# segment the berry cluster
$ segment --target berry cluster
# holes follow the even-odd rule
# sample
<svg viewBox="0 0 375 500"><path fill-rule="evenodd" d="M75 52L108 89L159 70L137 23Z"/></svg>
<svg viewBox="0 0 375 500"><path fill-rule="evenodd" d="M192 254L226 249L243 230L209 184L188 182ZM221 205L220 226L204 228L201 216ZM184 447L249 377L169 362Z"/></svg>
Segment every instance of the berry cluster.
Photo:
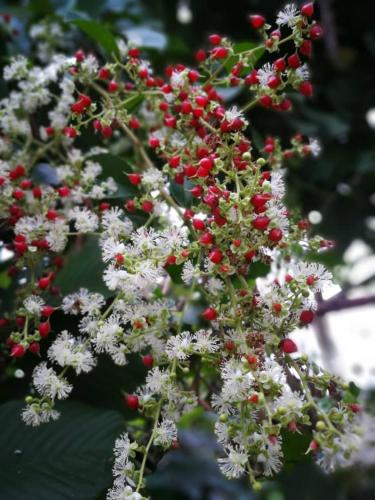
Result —
<svg viewBox="0 0 375 500"><path fill-rule="evenodd" d="M33 66L20 55L5 68L4 79L15 82L15 89L0 104L0 215L12 235L7 248L13 253L7 270L18 291L15 309L0 320L12 358L39 353L44 338L54 336L47 358L34 369L31 392L22 418L32 426L58 418L54 401L67 398L72 389L71 375L93 370L98 354L105 353L122 366L132 354L149 370L145 382L133 394L125 394L126 405L152 422L151 431L136 443L125 433L115 444L114 485L108 494L108 499L141 498L148 455L153 445L166 449L178 446L177 426L181 416L200 406L216 415L215 433L223 451L218 460L222 472L232 479L247 474L254 490L261 487L260 479L277 473L283 465L282 436L297 432L312 434L308 450L327 471L348 463L359 442L358 416L360 408L349 396L344 382L312 364L288 335L296 328L312 323L316 308L315 294L330 282L331 274L321 265L308 260L309 251L324 251L331 243L317 236L310 238L308 222L284 206L284 164L291 158L318 154L320 147L315 139L307 140L297 133L285 149L276 137L266 137L263 149L257 149L244 133L249 126L247 111L258 105L280 112L290 111L295 91L309 97L314 93L305 60L311 56L313 42L322 36L322 28L312 20L313 4L308 2L299 10L291 4L278 14L275 30L259 14L248 19L262 39L260 45L239 53L230 40L216 34L209 37L210 49L197 51L198 70L179 65L167 67L164 78L155 75L138 48L119 43L120 56L103 64L96 57L79 50L71 57L54 53L44 67ZM58 273L64 271L63 256L71 239L97 238L105 265L103 277L110 298L83 288L63 297L54 282ZM123 175L135 195L120 199L118 182L105 176L99 157L110 150L128 155L133 170ZM243 108L227 107L217 87L242 87L251 98ZM52 333L51 320L56 311L76 317L77 331ZM197 299L206 304L198 323L188 329L187 312ZM48 180L39 184L34 178L42 161L49 164ZM79 138L89 134L101 145L90 149L79 148ZM264 52L270 53L271 62L255 67ZM184 201L174 193L179 189L184 193Z"/></svg>

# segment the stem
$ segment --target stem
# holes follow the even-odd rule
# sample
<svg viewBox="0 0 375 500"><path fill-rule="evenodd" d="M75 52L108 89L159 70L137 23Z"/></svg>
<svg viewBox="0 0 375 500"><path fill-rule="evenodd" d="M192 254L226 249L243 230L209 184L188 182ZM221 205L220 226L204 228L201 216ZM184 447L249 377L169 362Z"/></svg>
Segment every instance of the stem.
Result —
<svg viewBox="0 0 375 500"><path fill-rule="evenodd" d="M297 373L300 379L301 383L306 395L307 399L310 404L315 410L319 416L323 418L324 421L330 430L341 437L341 433L334 427L332 423L326 414L316 403L313 397L305 377L303 373L298 365L295 361L290 358L290 362L293 367Z"/></svg>
<svg viewBox="0 0 375 500"><path fill-rule="evenodd" d="M139 478L137 483L136 492L140 490L142 486L144 473L147 460L149 452L154 440L158 423L158 422L160 416L162 404L162 400L161 399L158 403L156 414L154 420L154 422L152 432L148 442L146 446L141 465Z"/></svg>

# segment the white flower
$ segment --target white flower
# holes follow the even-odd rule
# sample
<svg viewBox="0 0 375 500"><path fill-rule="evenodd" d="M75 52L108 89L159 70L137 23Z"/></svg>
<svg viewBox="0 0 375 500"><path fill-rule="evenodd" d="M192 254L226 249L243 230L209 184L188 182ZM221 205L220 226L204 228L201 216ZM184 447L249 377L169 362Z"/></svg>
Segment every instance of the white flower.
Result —
<svg viewBox="0 0 375 500"><path fill-rule="evenodd" d="M133 227L132 223L129 219L124 217L124 213L120 208L114 207L109 210L105 211L102 217L102 223L103 227L108 234L114 238L116 238L121 235L128 236L131 232ZM124 220L120 219L124 218Z"/></svg>
<svg viewBox="0 0 375 500"><path fill-rule="evenodd" d="M294 26L298 20L298 11L297 7L293 4L287 4L284 8L284 9L279 12L277 16L276 22L279 26L286 25L290 27Z"/></svg>
<svg viewBox="0 0 375 500"><path fill-rule="evenodd" d="M155 444L165 447L169 447L177 438L177 430L176 426L174 422L168 419L163 419L158 425L155 431L155 441L154 439Z"/></svg>
<svg viewBox="0 0 375 500"><path fill-rule="evenodd" d="M33 384L34 386L42 396L46 396L52 398L65 399L69 394L71 392L73 387L67 382L67 380L57 375L52 368L48 368L46 363L44 362L37 366L34 370L33 375Z"/></svg>
<svg viewBox="0 0 375 500"><path fill-rule="evenodd" d="M96 362L90 350L86 346L82 339L76 339L65 330L55 339L48 352L49 358L54 361L62 367L68 366L73 367L77 374L82 372L87 373L95 366Z"/></svg>
<svg viewBox="0 0 375 500"><path fill-rule="evenodd" d="M146 381L146 385L145 389L152 393L160 393L164 389L168 387L170 380L170 376L169 372L159 369L159 367L156 367L150 371L147 376Z"/></svg>
<svg viewBox="0 0 375 500"><path fill-rule="evenodd" d="M320 142L315 138L309 138L309 147L312 154L315 157L319 156L319 155L321 152L322 148Z"/></svg>
<svg viewBox="0 0 375 500"><path fill-rule="evenodd" d="M245 466L248 460L248 457L245 450L242 446L238 446L234 447L229 445L225 449L227 456L224 458L219 458L218 461L219 466L222 473L229 478L237 478L241 476L245 471Z"/></svg>
<svg viewBox="0 0 375 500"><path fill-rule="evenodd" d="M241 120L245 121L242 111L237 107L237 106L233 106L225 112L225 118L229 123L237 118L243 119Z"/></svg>
<svg viewBox="0 0 375 500"><path fill-rule="evenodd" d="M113 313L110 317L105 320L104 324L101 325L94 340L97 352L101 352L105 351L109 352L119 340L119 336L123 334L123 329L122 329L120 320L118 316Z"/></svg>
<svg viewBox="0 0 375 500"><path fill-rule="evenodd" d="M107 500L146 500L140 493L134 491L130 486L123 483L116 483L108 492L106 496Z"/></svg>
<svg viewBox="0 0 375 500"><path fill-rule="evenodd" d="M229 428L227 424L219 421L218 420L215 424L215 434L218 442L223 445L227 444L230 438L229 435Z"/></svg>
<svg viewBox="0 0 375 500"><path fill-rule="evenodd" d="M196 278L199 274L199 269L194 266L192 262L189 260L184 263L181 277L183 281L186 285L191 285L195 277Z"/></svg>
<svg viewBox="0 0 375 500"><path fill-rule="evenodd" d="M292 414L299 414L302 407L305 403L304 396L301 394L294 392L288 385L284 385L282 389L282 394L271 404L273 411L277 411L278 408L281 407L287 408L289 417Z"/></svg>
<svg viewBox="0 0 375 500"><path fill-rule="evenodd" d="M206 287L207 289L210 294L215 295L216 295L223 291L224 287L224 284L222 280L218 278L212 277L211 277L207 280Z"/></svg>
<svg viewBox="0 0 375 500"><path fill-rule="evenodd" d="M19 55L12 59L10 65L4 67L4 71L3 76L4 80L19 80L27 77L28 71L28 61L23 55Z"/></svg>
<svg viewBox="0 0 375 500"><path fill-rule="evenodd" d="M320 291L332 284L332 275L322 264L313 262L307 262L299 261L292 266L290 273L296 280L301 281L305 284L307 283L310 289L314 291Z"/></svg>
<svg viewBox="0 0 375 500"><path fill-rule="evenodd" d="M308 80L310 77L310 72L309 68L307 64L303 64L303 65L296 69L296 75L302 80Z"/></svg>
<svg viewBox="0 0 375 500"><path fill-rule="evenodd" d="M280 446L278 442L274 445L270 442L269 442L263 452L258 455L257 459L258 463L262 463L264 470L264 476L268 477L273 475L281 470L282 464L281 460L283 455Z"/></svg>
<svg viewBox="0 0 375 500"><path fill-rule="evenodd" d="M39 425L42 423L46 423L52 420L57 420L60 414L59 412L53 409L45 407L42 408L37 402L32 404L28 405L23 409L22 414L22 418L26 425L30 425L34 427Z"/></svg>
<svg viewBox="0 0 375 500"><path fill-rule="evenodd" d="M71 220L75 220L75 227L78 232L84 233L93 232L97 229L98 225L98 216L94 213L88 209L84 208L75 207L75 208L69 211L69 217Z"/></svg>
<svg viewBox="0 0 375 500"><path fill-rule="evenodd" d="M145 184L156 187L162 183L164 182L163 177L163 175L161 171L157 169L152 167L153 168L148 168L143 174L142 183Z"/></svg>
<svg viewBox="0 0 375 500"><path fill-rule="evenodd" d="M273 197L278 198L276 199L281 199L284 197L285 193L284 171L285 170L280 170L278 171L273 171L272 174L270 182L271 189Z"/></svg>
<svg viewBox="0 0 375 500"><path fill-rule="evenodd" d="M102 250L102 256L104 263L114 259L116 255L120 255L124 254L126 249L124 244L115 239L110 237L104 239L100 242Z"/></svg>
<svg viewBox="0 0 375 500"><path fill-rule="evenodd" d="M174 87L179 88L183 87L186 82L188 70L186 69L182 71L173 71L171 76L170 78L170 82L173 88Z"/></svg>
<svg viewBox="0 0 375 500"><path fill-rule="evenodd" d="M204 330L202 329L195 332L194 337L195 342L194 347L194 351L201 353L210 353L214 352L218 350L220 346L218 338L215 338L212 334L212 330Z"/></svg>
<svg viewBox="0 0 375 500"><path fill-rule="evenodd" d="M23 304L25 308L30 314L35 315L40 315L41 309L44 304L44 302L40 297L35 295L31 295L25 299Z"/></svg>
<svg viewBox="0 0 375 500"><path fill-rule="evenodd" d="M185 331L180 334L170 338L167 342L165 351L168 357L172 359L176 358L180 360L185 360L191 352L192 346L192 337L189 331Z"/></svg>
<svg viewBox="0 0 375 500"><path fill-rule="evenodd" d="M81 288L78 292L68 295L63 299L62 306L64 312L74 315L83 314L89 314L91 315L98 314L105 303L104 297L100 294L96 293L90 293L87 289Z"/></svg>
<svg viewBox="0 0 375 500"><path fill-rule="evenodd" d="M65 221L61 219L57 219L48 223L48 233L46 237L46 241L47 241L51 250L55 252L59 252L63 251L66 245L68 240L68 236L69 228Z"/></svg>
<svg viewBox="0 0 375 500"><path fill-rule="evenodd" d="M261 67L258 71L258 80L259 82L262 87L267 87L268 89L268 84L269 78L275 74L272 65L269 63L267 63Z"/></svg>
<svg viewBox="0 0 375 500"><path fill-rule="evenodd" d="M81 63L81 70L92 76L96 75L99 68L98 59L97 61L96 57L91 54L89 54Z"/></svg>

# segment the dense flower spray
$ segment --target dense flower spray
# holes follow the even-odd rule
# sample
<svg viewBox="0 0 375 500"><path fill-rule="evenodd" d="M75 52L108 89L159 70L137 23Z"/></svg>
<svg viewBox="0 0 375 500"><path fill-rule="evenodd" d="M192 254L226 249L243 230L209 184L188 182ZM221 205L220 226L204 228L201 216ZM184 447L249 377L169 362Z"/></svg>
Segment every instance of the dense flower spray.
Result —
<svg viewBox="0 0 375 500"><path fill-rule="evenodd" d="M316 308L314 295L330 282L332 276L322 265L305 260L309 250L324 251L331 242L308 235L308 223L285 208L284 164L291 158L319 154L319 142L295 134L286 150L276 137L268 137L262 150L255 148L245 133L251 126L250 109L258 105L281 113L291 110L293 91L308 97L314 93L306 61L311 55L313 42L322 36L322 28L312 19L313 3L306 4L299 10L291 3L278 14L275 29L260 15L249 16L249 22L262 38L260 45L238 53L231 41L216 34L209 37L210 49L197 51L198 70L179 65L167 67L165 79L155 75L138 48L120 42L118 55L104 64L95 57L80 50L71 56L50 53L44 45L41 68L19 55L5 69L4 78L15 85L7 98L0 102L0 215L11 231L13 256L8 272L18 288L16 309L1 319L11 357L38 354L45 337L54 336L46 359L36 366L32 379L33 389L22 415L25 422L34 426L59 418L54 402L67 398L72 391L73 375L90 372L95 366L98 353L106 353L117 365L126 365L128 356L136 354L149 372L143 384L132 394L126 394L125 403L150 421L150 429L138 442L125 433L115 442L114 483L107 499L142 498L148 456L153 445L166 449L178 446L177 426L181 416L199 406L216 414L215 434L223 449L217 463L229 479L247 475L254 489L260 489L262 478L276 474L283 465L282 436L296 432L311 433L310 451L326 471L348 463L360 440L359 405L346 399L346 384L309 361L288 336L296 328L313 322ZM98 239L105 268L103 277L110 299L83 288L56 301L55 275L64 271L62 257L71 239L92 235ZM124 138L132 149L132 170L125 174L138 195L116 204L111 196L119 189L115 180L105 176L97 156ZM243 108L225 106L217 86L243 87L251 99ZM51 332L50 318L58 310L78 318L78 332ZM188 330L184 321L186 311L197 296L206 302L199 326ZM50 183L37 184L32 171L43 160L53 167L54 177ZM89 128L94 132L100 146L86 150L76 145L81 133ZM170 186L180 185L192 195L193 201L187 209L174 197ZM172 287L169 269L180 269L185 289ZM254 67L263 53L270 53L270 62ZM253 278L257 266L270 271L262 278ZM43 38L43 29L33 29L34 39ZM146 216L141 224L134 214Z"/></svg>

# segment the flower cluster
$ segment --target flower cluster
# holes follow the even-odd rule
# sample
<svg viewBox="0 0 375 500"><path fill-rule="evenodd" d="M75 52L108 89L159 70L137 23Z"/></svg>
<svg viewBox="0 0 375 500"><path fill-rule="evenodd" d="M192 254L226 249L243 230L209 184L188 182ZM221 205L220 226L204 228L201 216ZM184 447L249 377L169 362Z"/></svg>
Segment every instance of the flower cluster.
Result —
<svg viewBox="0 0 375 500"><path fill-rule="evenodd" d="M72 389L71 374L87 373L94 369L98 355L105 352L117 365L126 365L129 355L136 355L149 371L144 382L133 394L125 394L126 404L152 422L151 429L138 443L125 434L115 442L114 481L108 499L140 498L148 455L153 445L167 449L178 445L177 424L183 415L200 406L216 415L215 433L223 451L217 461L223 473L231 479L247 474L254 489L260 489L260 479L277 473L283 465L282 436L296 432L312 434L308 450L326 470L347 464L359 441L359 405L347 397L347 384L312 364L288 335L296 328L313 322L316 309L315 294L331 282L331 275L323 266L309 261L312 252L324 251L331 243L317 236L309 237L309 224L285 206L285 166L290 158L319 154L318 140L295 135L286 149L276 137L267 137L262 149L256 148L244 133L252 125L248 111L258 105L281 113L291 110L294 92L310 97L313 92L306 61L311 55L313 42L322 36L322 28L312 19L313 3L307 3L299 10L291 4L278 14L275 30L258 14L248 19L262 39L260 45L239 53L231 41L216 34L209 37L210 49L197 51L198 70L180 65L168 67L164 78L154 75L149 63L141 58L140 49L120 42L118 54L108 63L78 50L73 56L51 53L44 44L40 49L41 67L18 55L5 69L4 78L12 84L9 96L0 102L0 215L12 235L8 248L13 254L7 271L18 289L16 307L0 320L11 356L15 358L38 353L45 338L55 336L48 349L48 359L35 367L23 419L32 426L58 418L55 401L67 398ZM62 257L73 240L89 238L97 238L105 268L102 277L109 293L105 296L83 288L62 297L54 281L64 265ZM105 174L99 156L109 150L121 152L125 142L132 170L123 174L123 182L132 187L134 194L121 199L121 184ZM217 86L239 86L250 99L242 109L226 106ZM77 331L52 333L51 318L57 312L77 318ZM188 307L197 299L206 304L199 320L188 330ZM89 149L80 146L80 136L92 133L100 146ZM47 26L37 25L31 33L36 42L43 38ZM264 52L270 53L271 62L255 67ZM185 194L185 204L174 194L179 187ZM57 36L56 48L64 48Z"/></svg>

